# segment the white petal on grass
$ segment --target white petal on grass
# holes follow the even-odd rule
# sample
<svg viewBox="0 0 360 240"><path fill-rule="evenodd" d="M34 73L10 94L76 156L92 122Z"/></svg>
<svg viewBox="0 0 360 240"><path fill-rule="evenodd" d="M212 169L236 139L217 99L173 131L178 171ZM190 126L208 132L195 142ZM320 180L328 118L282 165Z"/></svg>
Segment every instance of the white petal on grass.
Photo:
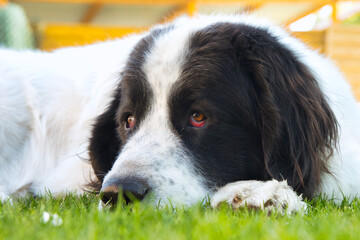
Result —
<svg viewBox="0 0 360 240"><path fill-rule="evenodd" d="M56 214L51 214L45 211L44 211L42 216L41 218L41 222L47 224L45 223L49 223L50 219L51 221L50 223L55 226L61 226L63 223L63 221L60 216L55 213Z"/></svg>
<svg viewBox="0 0 360 240"><path fill-rule="evenodd" d="M52 215L52 222L51 220L52 225L57 226L61 226L63 223L63 221L56 213Z"/></svg>
<svg viewBox="0 0 360 240"><path fill-rule="evenodd" d="M44 211L41 219L42 222L45 223L49 222L51 216L48 212Z"/></svg>

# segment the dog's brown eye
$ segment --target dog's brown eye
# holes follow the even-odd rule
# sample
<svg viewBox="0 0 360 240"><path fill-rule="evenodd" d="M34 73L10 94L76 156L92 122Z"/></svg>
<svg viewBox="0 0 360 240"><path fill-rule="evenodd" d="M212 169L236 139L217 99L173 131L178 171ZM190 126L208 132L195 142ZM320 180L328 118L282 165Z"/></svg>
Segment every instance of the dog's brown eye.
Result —
<svg viewBox="0 0 360 240"><path fill-rule="evenodd" d="M189 122L190 124L191 125L195 127L200 128L204 126L206 121L206 117L201 113L196 112L194 113L190 116Z"/></svg>
<svg viewBox="0 0 360 240"><path fill-rule="evenodd" d="M130 115L127 119L126 125L126 129L130 129L134 127L135 123L135 117L131 115L131 117Z"/></svg>

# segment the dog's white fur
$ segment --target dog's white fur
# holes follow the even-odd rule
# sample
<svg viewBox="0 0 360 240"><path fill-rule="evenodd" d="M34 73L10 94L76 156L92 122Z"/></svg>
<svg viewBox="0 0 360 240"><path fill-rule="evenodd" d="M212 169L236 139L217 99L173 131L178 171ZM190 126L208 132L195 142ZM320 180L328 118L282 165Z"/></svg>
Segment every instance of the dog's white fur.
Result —
<svg viewBox="0 0 360 240"><path fill-rule="evenodd" d="M94 119L106 108L118 79L119 69L122 69L128 54L141 36L133 36L123 40L90 46L83 48L68 48L53 53L33 52L17 52L3 49L0 53L0 144L1 148L0 155L0 191L3 199L9 196L20 197L29 192L36 194L42 194L48 190L56 195L71 191L79 193L83 192L83 187L93 176L93 172L89 163L87 151L90 132Z"/></svg>
<svg viewBox="0 0 360 240"><path fill-rule="evenodd" d="M9 197L23 197L26 193L43 194L48 190L56 196L68 192L82 193L84 185L95 176L88 160L88 143L95 118L102 113L110 101L114 90L119 81L119 74L124 67L129 53L146 33L117 40L84 47L60 49L52 53L34 52L18 52L4 49L0 50L0 196L3 201ZM299 61L303 63L312 71L336 116L340 126L339 148L330 160L330 169L334 176L323 174L319 192L330 198L341 200L343 195L353 197L360 193L360 110L353 96L349 85L334 65L327 59L305 47L301 42L289 36L283 29L261 20L248 16L202 16L192 19L184 17L175 21L176 30L157 39L151 52L146 57L144 70L155 96L151 109L137 132L124 147L109 174L105 177L104 182L114 174L127 174L134 166L150 176L155 161L165 179L170 176L178 183L174 185L164 183L162 179L153 179L157 189L156 200L169 197L185 204L190 204L200 200L208 194L212 195L213 191L205 187L201 179L192 169L191 156L181 150L181 144L169 128L169 118L166 105L170 89L173 83L177 81L184 58L188 39L191 33L217 22L240 23L265 29L278 39L284 46L294 52ZM226 186L215 194L212 203L215 207L221 201L230 202L240 194L245 192L250 194L243 198L260 207L269 200L280 203L275 206L288 202L288 209L297 210L303 206L300 198L282 182L272 181L266 182L244 181ZM154 142L163 146L156 155L149 156L149 149ZM178 151L170 161L161 161L170 149ZM269 189L280 194L276 199L264 189ZM253 188L252 194L247 191L248 187Z"/></svg>

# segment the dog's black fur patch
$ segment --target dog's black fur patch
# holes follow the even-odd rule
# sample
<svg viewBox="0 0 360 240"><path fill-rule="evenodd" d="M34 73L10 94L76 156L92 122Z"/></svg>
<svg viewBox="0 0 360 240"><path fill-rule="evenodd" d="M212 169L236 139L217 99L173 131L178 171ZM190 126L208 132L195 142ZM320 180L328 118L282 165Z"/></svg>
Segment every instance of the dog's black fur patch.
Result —
<svg viewBox="0 0 360 240"><path fill-rule="evenodd" d="M306 197L311 197L319 185L321 173L328 172L326 161L331 155L337 139L337 121L314 77L302 63L298 61L294 53L287 49L274 37L265 30L238 24L220 23L194 33L191 40L190 48L180 81L178 82L170 100L172 121L187 148L196 156L197 166L208 181L210 186L222 186L228 183L243 180L268 180L272 178L279 180L287 179L289 185ZM205 127L198 129L187 124L187 119L190 114L200 111L208 117Z"/></svg>

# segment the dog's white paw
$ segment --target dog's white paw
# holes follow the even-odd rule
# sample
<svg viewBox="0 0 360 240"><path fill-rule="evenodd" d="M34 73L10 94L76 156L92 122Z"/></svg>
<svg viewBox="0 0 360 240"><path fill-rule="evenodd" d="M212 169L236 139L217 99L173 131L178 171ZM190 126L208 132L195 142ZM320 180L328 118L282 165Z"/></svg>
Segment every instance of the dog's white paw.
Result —
<svg viewBox="0 0 360 240"><path fill-rule="evenodd" d="M271 180L269 181L241 181L228 184L217 191L211 199L211 206L214 208L218 207L221 203L226 203L232 206L233 209L243 208L256 209L260 209L269 212L276 210L283 214L285 213L289 214L297 212L304 212L307 207L306 203L302 201L302 197L297 195L289 185L284 181Z"/></svg>

